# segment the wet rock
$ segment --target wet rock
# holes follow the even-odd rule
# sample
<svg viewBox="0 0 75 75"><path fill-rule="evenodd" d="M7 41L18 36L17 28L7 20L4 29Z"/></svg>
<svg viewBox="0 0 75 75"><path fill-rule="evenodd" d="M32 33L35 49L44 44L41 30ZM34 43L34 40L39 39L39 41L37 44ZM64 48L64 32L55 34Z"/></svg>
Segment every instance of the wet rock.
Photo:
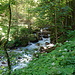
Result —
<svg viewBox="0 0 75 75"><path fill-rule="evenodd" d="M40 47L40 50L44 50L44 47Z"/></svg>
<svg viewBox="0 0 75 75"><path fill-rule="evenodd" d="M50 44L48 45L47 46L48 50L49 49L55 46L53 45L55 44Z"/></svg>
<svg viewBox="0 0 75 75"><path fill-rule="evenodd" d="M1 62L2 64L6 64L6 62Z"/></svg>
<svg viewBox="0 0 75 75"><path fill-rule="evenodd" d="M46 53L46 51L42 51L41 53Z"/></svg>
<svg viewBox="0 0 75 75"><path fill-rule="evenodd" d="M0 55L0 60L2 58Z"/></svg>
<svg viewBox="0 0 75 75"><path fill-rule="evenodd" d="M18 59L23 59L20 57L18 57Z"/></svg>
<svg viewBox="0 0 75 75"><path fill-rule="evenodd" d="M48 38L48 35L45 35L42 37L47 38Z"/></svg>
<svg viewBox="0 0 75 75"><path fill-rule="evenodd" d="M35 43L38 42L38 40L35 36L34 40L31 40L29 41Z"/></svg>
<svg viewBox="0 0 75 75"><path fill-rule="evenodd" d="M35 44L38 46L40 46L40 43Z"/></svg>
<svg viewBox="0 0 75 75"><path fill-rule="evenodd" d="M39 53L34 53L33 55L34 57L39 58Z"/></svg>
<svg viewBox="0 0 75 75"><path fill-rule="evenodd" d="M47 43L46 41L45 45L49 45L48 41Z"/></svg>
<svg viewBox="0 0 75 75"><path fill-rule="evenodd" d="M44 51L44 47L40 47L40 52L43 52Z"/></svg>
<svg viewBox="0 0 75 75"><path fill-rule="evenodd" d="M39 39L39 40L43 40L41 36Z"/></svg>

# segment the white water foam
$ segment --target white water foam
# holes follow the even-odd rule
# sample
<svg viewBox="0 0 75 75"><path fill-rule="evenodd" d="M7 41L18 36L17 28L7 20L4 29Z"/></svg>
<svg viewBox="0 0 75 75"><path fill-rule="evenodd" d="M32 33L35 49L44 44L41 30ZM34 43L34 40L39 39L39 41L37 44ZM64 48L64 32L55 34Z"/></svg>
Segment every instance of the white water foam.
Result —
<svg viewBox="0 0 75 75"><path fill-rule="evenodd" d="M19 60L19 63L16 65L15 66L12 66L12 70L15 70L15 69L20 69L20 68L27 67L27 63L29 63L30 60L32 60L33 54L28 53L28 55L27 54L25 54L25 51L24 51L26 48L29 51L29 50L31 51L35 49L40 50L41 45L42 47L44 47L45 50L48 47L50 48L50 47L53 47L54 46L54 44L50 44L50 38L44 38L42 37L42 40L39 40L37 43L29 43L29 45L25 47L20 47L20 48L18 48L16 50L12 50L12 53L14 51L15 53L21 53L22 54L21 59L18 59ZM3 64L3 66L7 66L7 64ZM37 51L34 51L34 53L37 53ZM2 65L0 61L0 66ZM46 43L49 43L47 46ZM37 44L39 44L39 46ZM17 62L17 60L15 62ZM19 51L22 50L22 51ZM23 54L22 53L23 53Z"/></svg>

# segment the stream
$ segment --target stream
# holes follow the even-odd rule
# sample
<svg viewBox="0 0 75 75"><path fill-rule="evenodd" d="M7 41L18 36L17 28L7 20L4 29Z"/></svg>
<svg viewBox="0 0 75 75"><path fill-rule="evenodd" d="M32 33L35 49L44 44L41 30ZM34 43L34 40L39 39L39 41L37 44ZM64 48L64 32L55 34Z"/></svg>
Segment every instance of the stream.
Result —
<svg viewBox="0 0 75 75"><path fill-rule="evenodd" d="M48 33L48 38L43 38L45 37L41 36L42 40L39 40L39 41L35 43L29 42L29 44L25 47L20 47L14 50L10 50L8 51L11 57L13 56L14 56L14 57L11 62L12 66L12 70L14 71L16 69L20 69L28 66L26 65L30 62L29 61L33 60L32 59L33 57L33 54L39 52L39 51L42 46L44 49L50 48L54 46L54 44L51 44L50 41L50 36ZM5 58L4 60L0 60L0 66L8 66ZM14 54L11 56L12 52ZM46 44L47 43L49 44ZM1 58L0 57L0 59L1 59Z"/></svg>

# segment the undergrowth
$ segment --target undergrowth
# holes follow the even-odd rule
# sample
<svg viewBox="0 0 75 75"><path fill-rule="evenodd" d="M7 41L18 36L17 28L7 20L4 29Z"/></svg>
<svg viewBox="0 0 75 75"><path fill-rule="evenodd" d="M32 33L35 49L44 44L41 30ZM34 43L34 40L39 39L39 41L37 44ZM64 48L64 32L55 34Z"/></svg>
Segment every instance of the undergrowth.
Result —
<svg viewBox="0 0 75 75"><path fill-rule="evenodd" d="M66 43L65 41L63 45L60 46L62 47L57 47L55 50L49 53L45 53L39 54L39 58L34 58L28 65L28 67L14 71L11 75L75 75L75 41L66 41Z"/></svg>

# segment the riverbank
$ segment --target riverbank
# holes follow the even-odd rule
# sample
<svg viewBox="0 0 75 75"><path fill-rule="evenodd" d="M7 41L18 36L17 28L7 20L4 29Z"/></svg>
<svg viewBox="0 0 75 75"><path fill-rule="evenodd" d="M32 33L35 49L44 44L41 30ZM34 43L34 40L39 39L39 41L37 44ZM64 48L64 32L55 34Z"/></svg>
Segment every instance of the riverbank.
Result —
<svg viewBox="0 0 75 75"><path fill-rule="evenodd" d="M37 41L39 42L33 43L29 43L29 45L25 47L20 47L16 49L12 50L9 50L8 52L11 60L12 68L13 72L15 69L20 69L28 66L26 65L32 60L35 55L36 58L35 54L38 53L42 52L48 49L49 48L53 47L54 45L55 44L50 44L50 38L42 38L42 40ZM6 66L8 66L6 61L4 60L2 61L0 61L0 65L1 67ZM43 50L43 51L40 50L44 49ZM2 63L3 62L5 63Z"/></svg>

